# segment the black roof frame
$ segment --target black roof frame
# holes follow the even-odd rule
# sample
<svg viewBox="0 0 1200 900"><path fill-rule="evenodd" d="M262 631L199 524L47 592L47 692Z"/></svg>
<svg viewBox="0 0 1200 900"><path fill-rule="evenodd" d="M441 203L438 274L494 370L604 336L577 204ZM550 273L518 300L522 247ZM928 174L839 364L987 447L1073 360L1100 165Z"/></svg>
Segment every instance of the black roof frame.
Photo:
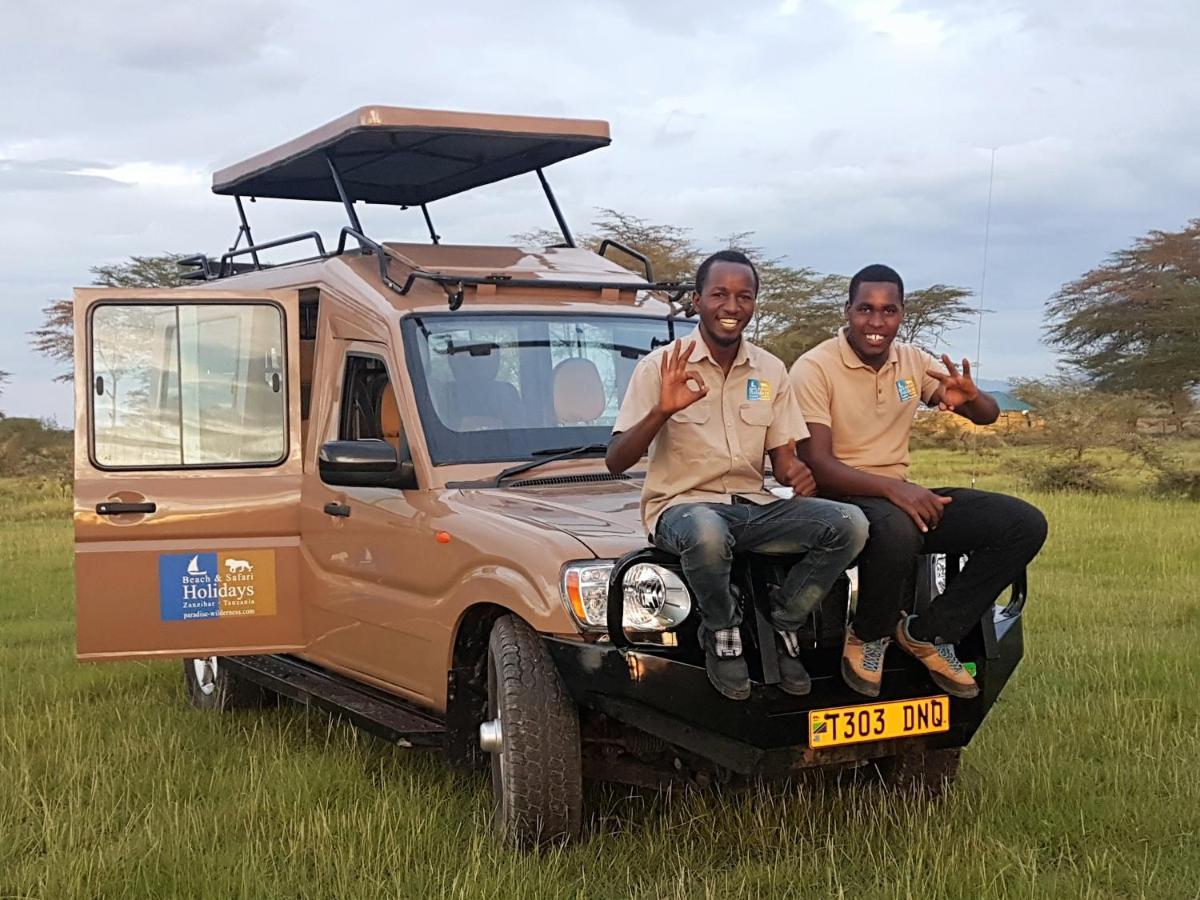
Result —
<svg viewBox="0 0 1200 900"><path fill-rule="evenodd" d="M259 244L254 243L241 195L234 195L240 223L235 243L216 261L201 253L182 259L180 265L194 268L183 277L189 280L209 281L270 267L259 259L259 251L313 240L318 254L289 261L293 264L344 255L348 239L356 240L363 255L377 256L381 282L398 294L406 296L419 279L439 285L446 292L449 309L455 311L461 307L468 287L484 285L545 288L550 286L566 289L666 292L672 305L679 305L693 285L680 282L654 282L651 261L643 254L610 238L602 242L599 252L602 257L609 246L636 258L644 265L646 281L626 282L579 279L523 279L505 275L473 276L424 270L400 258L364 233L351 197L346 190L342 170L331 152L324 156L334 185L351 223L341 229L336 250L327 251L319 233L315 231L303 232ZM564 246L574 248L576 243L542 168L535 170L564 239ZM391 278L388 263L393 258L412 267L402 283ZM439 244L440 237L435 230L426 204L422 202L421 207L433 244ZM235 258L251 255L251 264L237 263ZM248 244L239 248L243 234Z"/></svg>

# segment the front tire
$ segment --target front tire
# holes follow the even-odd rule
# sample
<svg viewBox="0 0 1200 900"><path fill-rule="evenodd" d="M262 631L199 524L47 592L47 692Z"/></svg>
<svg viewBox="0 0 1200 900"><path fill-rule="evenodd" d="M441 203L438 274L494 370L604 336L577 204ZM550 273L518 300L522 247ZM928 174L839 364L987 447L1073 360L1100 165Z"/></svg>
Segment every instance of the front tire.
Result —
<svg viewBox="0 0 1200 900"><path fill-rule="evenodd" d="M499 618L492 627L488 651L488 710L491 739L491 775L497 828L505 841L524 848L567 842L576 839L581 832L583 799L578 711L538 634L516 616L508 615Z"/></svg>
<svg viewBox="0 0 1200 900"><path fill-rule="evenodd" d="M234 675L223 663L223 658L214 656L205 658L183 659L184 675L189 701L194 708L220 712L225 710L260 708L270 705L275 698L270 692L256 684Z"/></svg>

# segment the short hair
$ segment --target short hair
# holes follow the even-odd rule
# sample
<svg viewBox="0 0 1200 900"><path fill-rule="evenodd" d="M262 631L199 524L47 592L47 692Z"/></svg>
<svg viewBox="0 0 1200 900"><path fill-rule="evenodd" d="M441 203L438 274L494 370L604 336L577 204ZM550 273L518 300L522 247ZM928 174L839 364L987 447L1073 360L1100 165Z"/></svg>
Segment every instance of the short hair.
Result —
<svg viewBox="0 0 1200 900"><path fill-rule="evenodd" d="M747 255L737 250L727 249L712 254L699 265L695 280L695 290L698 294L703 292L705 282L713 265L719 262L726 262L738 264L750 267L754 280L754 289L756 295L759 288L759 280L757 271L753 263Z"/></svg>
<svg viewBox="0 0 1200 900"><path fill-rule="evenodd" d="M850 282L846 305L853 303L859 285L864 282L871 283L890 283L897 286L900 302L903 306L905 297L903 282L899 274L892 268L886 265L877 263L866 266L858 271L852 278Z"/></svg>

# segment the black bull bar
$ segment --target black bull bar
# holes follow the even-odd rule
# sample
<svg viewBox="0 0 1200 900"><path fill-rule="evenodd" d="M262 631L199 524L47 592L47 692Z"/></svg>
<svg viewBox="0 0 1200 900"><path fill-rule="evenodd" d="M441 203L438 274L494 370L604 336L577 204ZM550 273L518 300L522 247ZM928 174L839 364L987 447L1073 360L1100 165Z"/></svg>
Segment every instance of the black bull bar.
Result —
<svg viewBox="0 0 1200 900"><path fill-rule="evenodd" d="M765 615L765 594L755 574L756 560L748 559L735 566L734 580L743 593L745 645L753 683L750 699L736 702L723 697L710 686L693 630L681 625L679 646L632 641L622 626L624 574L637 563L652 563L680 572L678 558L651 547L622 556L614 567L609 583L607 641L593 643L548 637L544 640L573 698L581 707L598 712L745 775L776 773L799 767L826 765L888 756L917 746L930 748L964 746L971 740L1023 656L1022 614L1027 594L1024 573L1014 584L1008 605L993 607L956 647L961 661L974 664L980 695L972 700L950 699L950 730L937 734L818 749L808 746L808 715L811 710L941 695L920 663L897 651L888 654L880 697L870 700L848 688L840 676L840 643L814 642L802 654L813 681L812 693L798 698L779 690L775 647ZM947 579L957 574L957 561L947 561Z"/></svg>

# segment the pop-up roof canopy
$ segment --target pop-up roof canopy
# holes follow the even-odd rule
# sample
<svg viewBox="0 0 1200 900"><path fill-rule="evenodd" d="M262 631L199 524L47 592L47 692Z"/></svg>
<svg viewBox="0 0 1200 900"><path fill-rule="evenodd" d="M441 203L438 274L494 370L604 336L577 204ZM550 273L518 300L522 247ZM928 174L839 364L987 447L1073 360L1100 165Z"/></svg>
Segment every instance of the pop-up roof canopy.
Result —
<svg viewBox="0 0 1200 900"><path fill-rule="evenodd" d="M563 237L563 247L577 246L542 169L546 166L610 144L609 127L605 121L451 112L368 105L280 146L213 174L213 193L234 196L241 224L234 245L218 259L198 254L180 263L194 269L186 279L208 281L270 266L259 257L261 252L313 241L317 254L304 260L325 259L345 253L349 241L356 241L362 254L376 257L381 283L403 296L419 281L436 283L445 290L451 311L460 307L466 288L553 288L595 291L666 291L676 303L691 285L655 281L650 260L640 252L609 238L596 251L602 257L610 247L639 262L645 270L644 280L614 278L610 270L599 276L546 277L544 271L528 278L511 271L477 271L478 266L450 267L457 271L429 270L399 252L396 246L386 247L364 234L355 206L356 202L420 207L433 245L440 243L427 206L433 201L520 174L536 172ZM341 229L336 249L327 250L319 233L311 230L258 244L253 240L242 197L341 201L350 224ZM402 281L393 280L391 264L407 268ZM251 263L236 261L249 255Z"/></svg>
<svg viewBox="0 0 1200 900"><path fill-rule="evenodd" d="M540 168L610 144L609 128L604 121L464 113L367 105L294 140L214 173L213 193L268 198L337 201L347 199L371 203L416 206ZM340 197L330 168L338 171L348 198Z"/></svg>

